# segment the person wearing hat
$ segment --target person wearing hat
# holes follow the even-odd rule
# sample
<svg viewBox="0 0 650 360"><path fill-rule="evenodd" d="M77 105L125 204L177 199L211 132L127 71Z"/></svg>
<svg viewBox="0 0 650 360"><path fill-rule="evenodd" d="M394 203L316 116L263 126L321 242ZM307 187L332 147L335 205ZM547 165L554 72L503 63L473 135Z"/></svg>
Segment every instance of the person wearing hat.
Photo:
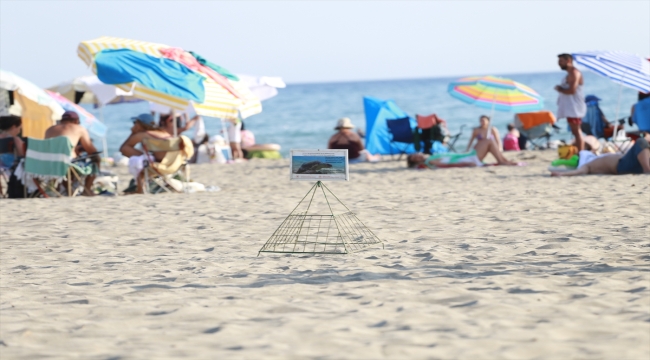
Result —
<svg viewBox="0 0 650 360"><path fill-rule="evenodd" d="M80 145L82 150L89 154L93 165L93 171L91 175L86 176L83 194L89 196L95 195L91 189L96 174L99 173L99 167L101 160L97 154L97 150L92 142L88 132L80 123L79 117L77 113L73 111L65 111L59 123L47 129L45 135L45 139L63 136L67 137L72 145L72 158L77 157L78 150L77 145Z"/></svg>
<svg viewBox="0 0 650 360"><path fill-rule="evenodd" d="M149 138L164 139L171 138L171 135L157 126L154 117L148 113L144 113L130 119L134 120L131 130L131 134L120 147L120 152L125 156L129 158L129 164L128 166L130 174L136 179L137 188L136 193L143 193L143 176L142 171L144 167L144 163L148 160L148 156L143 151L135 147L142 143L143 139ZM161 161L167 152L151 152L156 161Z"/></svg>
<svg viewBox="0 0 650 360"><path fill-rule="evenodd" d="M602 124L602 127L596 126L592 128L592 124L590 122L582 123L581 126L582 131L588 135L592 135L598 137L611 138L614 134L615 125L609 122L602 111L599 106L599 102L601 99L594 95L588 95L584 98L588 109L592 108L596 111L594 115L598 117ZM624 125L620 125L616 127L616 130L624 130ZM587 116L591 113L588 111Z"/></svg>
<svg viewBox="0 0 650 360"><path fill-rule="evenodd" d="M349 118L345 117L340 119L339 119L335 128L338 132L331 137L328 142L328 149L348 149L348 158L350 163L367 161L372 162L380 161L380 155L372 155L366 150L359 135L351 130L355 128L355 127Z"/></svg>

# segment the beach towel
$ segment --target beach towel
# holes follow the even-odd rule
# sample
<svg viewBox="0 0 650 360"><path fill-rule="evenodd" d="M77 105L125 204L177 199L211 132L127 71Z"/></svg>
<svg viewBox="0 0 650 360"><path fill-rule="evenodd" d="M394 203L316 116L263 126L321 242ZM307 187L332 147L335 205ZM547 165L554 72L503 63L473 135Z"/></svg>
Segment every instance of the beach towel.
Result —
<svg viewBox="0 0 650 360"><path fill-rule="evenodd" d="M481 166L485 165L478 159L475 149L467 153L436 153L430 156L426 159L425 163L429 168L433 169L437 169L438 167L429 163L434 160L439 160L443 164L462 164L464 163L473 164L477 166Z"/></svg>
<svg viewBox="0 0 650 360"><path fill-rule="evenodd" d="M26 155L24 161L24 167L19 170L22 175L23 183L31 191L36 191L36 186L33 179L38 179L44 182L53 181L57 184L61 181L66 179L68 173L68 169L71 167L81 176L89 175L93 170L91 166L85 167L78 166L72 163L72 150L73 146L68 138L64 136L60 136L54 138L42 140L31 138L28 139L28 145Z"/></svg>
<svg viewBox="0 0 650 360"><path fill-rule="evenodd" d="M205 90L202 76L180 63L166 58L159 58L143 53L127 49L105 49L95 54L95 63L99 80L106 84L125 84L136 82L148 88L173 96L194 101L202 104L205 99Z"/></svg>

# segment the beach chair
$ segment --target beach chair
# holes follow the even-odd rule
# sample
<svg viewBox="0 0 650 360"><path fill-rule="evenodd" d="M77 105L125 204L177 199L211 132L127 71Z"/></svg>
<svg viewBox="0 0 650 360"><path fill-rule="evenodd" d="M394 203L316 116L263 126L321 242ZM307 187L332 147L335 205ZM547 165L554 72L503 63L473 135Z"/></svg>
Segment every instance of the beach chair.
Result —
<svg viewBox="0 0 650 360"><path fill-rule="evenodd" d="M538 111L540 112L523 113L515 114L515 126L521 134L525 136L534 149L538 149L549 148L550 138L553 130L553 126L557 120L552 112L548 111ZM546 147L540 143L546 139ZM521 150L525 150L523 147Z"/></svg>
<svg viewBox="0 0 650 360"><path fill-rule="evenodd" d="M399 153L398 161L401 160L402 155L406 154L406 151L410 145L414 144L414 132L410 124L410 120L407 116L403 118L397 119L387 120L388 129L392 136L392 138L390 142L391 146L391 156L394 155L392 150L394 148L398 149Z"/></svg>
<svg viewBox="0 0 650 360"><path fill-rule="evenodd" d="M186 184L190 178L190 172L188 160L192 157L194 151L192 141L187 137L182 135L178 137L169 139L155 139L151 138L143 139L142 144L144 150L146 154L153 152L166 152L164 158L158 162L150 154L143 170L144 174L144 194L167 192L185 192Z"/></svg>
<svg viewBox="0 0 650 360"><path fill-rule="evenodd" d="M639 130L645 132L650 132L650 98L646 98L634 104L634 113L632 117L632 122L636 124Z"/></svg>
<svg viewBox="0 0 650 360"><path fill-rule="evenodd" d="M75 196L83 192L84 181L83 177L92 174L93 166L83 166L73 163L72 154L72 145L67 137L60 136L54 138L42 140L32 138L28 138L26 156L24 160L24 170L22 171L23 183L33 196L49 197L53 195L61 198L63 192L70 196ZM61 189L61 183L65 181L65 188Z"/></svg>
<svg viewBox="0 0 650 360"><path fill-rule="evenodd" d="M609 128L605 126L606 122L605 116L599 106L597 100L586 101L587 107L587 111L585 116L581 125L581 131L587 135L591 135L599 139L604 139L607 143L611 144L616 151L623 152L629 147L631 140L630 138L618 136L614 138L614 130L616 129L619 134L624 134L624 120L619 120L618 123ZM592 95L588 95L587 98L598 99Z"/></svg>

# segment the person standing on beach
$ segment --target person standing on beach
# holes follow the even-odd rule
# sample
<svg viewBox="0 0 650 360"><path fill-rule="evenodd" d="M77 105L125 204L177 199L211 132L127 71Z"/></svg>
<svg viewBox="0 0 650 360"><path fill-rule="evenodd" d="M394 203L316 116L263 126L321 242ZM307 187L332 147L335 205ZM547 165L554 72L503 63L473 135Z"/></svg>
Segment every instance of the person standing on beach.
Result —
<svg viewBox="0 0 650 360"><path fill-rule="evenodd" d="M582 73L573 65L573 58L571 54L563 53L558 56L558 64L561 69L567 72L567 76L562 81L560 85L555 86L555 89L559 94L557 102L558 108L557 119L566 118L572 132L575 138L578 151L584 150L584 143L580 127L581 127L582 119L586 114L587 109L582 88L584 84Z"/></svg>

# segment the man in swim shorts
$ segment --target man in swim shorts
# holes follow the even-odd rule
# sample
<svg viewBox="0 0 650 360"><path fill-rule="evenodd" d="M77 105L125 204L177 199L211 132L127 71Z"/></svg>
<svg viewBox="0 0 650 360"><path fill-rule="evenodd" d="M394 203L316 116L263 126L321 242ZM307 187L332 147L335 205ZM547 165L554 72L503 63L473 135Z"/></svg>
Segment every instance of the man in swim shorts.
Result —
<svg viewBox="0 0 650 360"><path fill-rule="evenodd" d="M566 172L552 172L550 176L572 176L592 174L608 174L612 175L623 174L650 174L650 150L649 145L650 137L650 133L642 133L641 137L637 139L635 143L625 155L615 154L600 157L575 170Z"/></svg>
<svg viewBox="0 0 650 360"><path fill-rule="evenodd" d="M584 150L584 144L580 127L581 127L582 118L586 115L587 108L585 102L582 88L584 84L583 76L579 70L574 67L572 54L558 54L558 64L561 69L567 72L567 76L562 81L560 85L555 86L555 90L559 93L557 102L558 108L557 115L557 119L566 118L572 132L575 138L578 151Z"/></svg>

